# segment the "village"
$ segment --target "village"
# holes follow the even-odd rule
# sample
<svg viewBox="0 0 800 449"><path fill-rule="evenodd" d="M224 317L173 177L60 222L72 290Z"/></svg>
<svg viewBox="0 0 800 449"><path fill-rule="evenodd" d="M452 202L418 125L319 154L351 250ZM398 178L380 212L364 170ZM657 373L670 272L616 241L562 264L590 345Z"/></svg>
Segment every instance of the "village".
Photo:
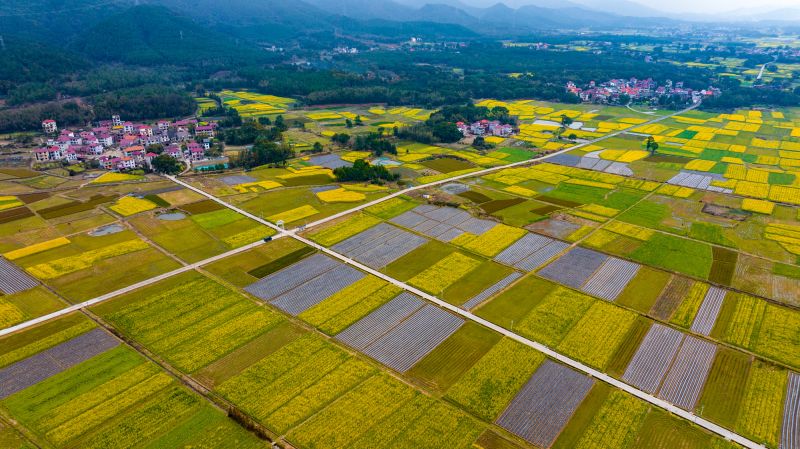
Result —
<svg viewBox="0 0 800 449"><path fill-rule="evenodd" d="M594 81L583 87L578 87L572 80L566 84L566 90L578 96L582 102L604 104L624 104L629 101L648 102L658 105L659 99L667 97L677 98L684 102L695 104L708 97L717 96L721 93L719 89L712 87L701 90L696 90L684 87L684 83L680 81L674 83L670 80L666 80L664 85L659 86L657 82L651 78L644 79L630 78L629 80L621 79L613 79L598 84Z"/></svg>
<svg viewBox="0 0 800 449"><path fill-rule="evenodd" d="M93 164L106 170L121 171L140 169L151 170L154 159L160 154L164 154L186 164L187 169L198 171L214 170L220 167L227 168L229 160L225 157L210 157L208 153L212 146L218 125L214 122L202 122L192 118L174 121L160 120L153 124L146 124L123 121L119 115L115 115L109 120L102 120L90 129L59 129L56 120L49 119L42 122L42 129L47 136L46 145L33 151L33 161L37 164L56 162L71 164L83 162Z"/></svg>

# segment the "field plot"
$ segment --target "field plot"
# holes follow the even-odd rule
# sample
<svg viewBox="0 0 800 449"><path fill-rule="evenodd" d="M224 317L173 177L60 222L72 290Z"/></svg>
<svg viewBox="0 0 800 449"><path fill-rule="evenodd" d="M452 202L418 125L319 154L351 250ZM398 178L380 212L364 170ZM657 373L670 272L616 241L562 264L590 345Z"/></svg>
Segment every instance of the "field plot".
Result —
<svg viewBox="0 0 800 449"><path fill-rule="evenodd" d="M340 264L332 269L310 280L305 281L301 285L270 300L271 304L288 313L296 316L304 311L343 289L364 278L364 273L348 265Z"/></svg>
<svg viewBox="0 0 800 449"><path fill-rule="evenodd" d="M329 335L335 335L363 317L384 304L400 293L402 289L373 276L367 276L334 294L330 296L320 303L308 309L299 315L301 319L315 326Z"/></svg>
<svg viewBox="0 0 800 449"><path fill-rule="evenodd" d="M714 327L725 297L728 291L712 286L709 289L692 324L691 331L708 336Z"/></svg>
<svg viewBox="0 0 800 449"><path fill-rule="evenodd" d="M667 374L659 394L660 397L686 410L693 410L711 368L716 352L716 346L707 342L691 336L687 336L676 357L672 367Z"/></svg>
<svg viewBox="0 0 800 449"><path fill-rule="evenodd" d="M287 292L320 275L329 271L339 265L337 261L321 254L315 254L296 263L267 276L244 289L260 299L269 301L278 296Z"/></svg>
<svg viewBox="0 0 800 449"><path fill-rule="evenodd" d="M502 339L502 335L488 328L470 321L465 321L464 325L446 339L405 373L408 378L429 392L434 393L444 393L481 359L488 352Z"/></svg>
<svg viewBox="0 0 800 449"><path fill-rule="evenodd" d="M620 308L601 301L596 301L557 346L560 351L587 364L604 370L636 321L637 317L635 313Z"/></svg>
<svg viewBox="0 0 800 449"><path fill-rule="evenodd" d="M137 236L133 231L121 230L110 234L98 235L87 233L70 236L70 243L17 259L15 263L24 268L28 273L45 282L70 301L86 300L177 268L179 264Z"/></svg>
<svg viewBox="0 0 800 449"><path fill-rule="evenodd" d="M0 399L4 399L11 395L32 386L90 358L117 346L119 341L103 330L95 329L90 331L17 362L0 370Z"/></svg>
<svg viewBox="0 0 800 449"><path fill-rule="evenodd" d="M205 366L260 335L281 322L279 315L261 307L241 295L214 281L194 272L177 276L95 307L95 311L112 323L120 330L168 360L181 370L191 373Z"/></svg>
<svg viewBox="0 0 800 449"><path fill-rule="evenodd" d="M277 434L282 435L295 447L310 448L441 447L468 448L482 430L482 426L462 412L421 394L400 381L381 373L369 364L351 356L344 351L313 334L305 334L252 364L239 374L218 386L217 391L238 405Z"/></svg>
<svg viewBox="0 0 800 449"><path fill-rule="evenodd" d="M768 447L777 448L780 440L781 423L783 418L782 411L787 384L787 370L756 360L752 365L748 379L743 402L737 421L736 428L737 432L757 442L765 443Z"/></svg>
<svg viewBox="0 0 800 449"><path fill-rule="evenodd" d="M363 213L357 213L344 220L335 222L330 225L325 225L320 229L314 229L311 233L309 237L316 242L325 246L331 246L366 230L380 223L380 219Z"/></svg>
<svg viewBox="0 0 800 449"><path fill-rule="evenodd" d="M531 443L541 447L549 447L588 393L594 383L591 379L568 368L548 360L543 363L497 420L497 424Z"/></svg>
<svg viewBox="0 0 800 449"><path fill-rule="evenodd" d="M654 324L650 330L628 366L622 379L634 386L652 394L658 389L664 376L667 372L683 340L683 333L659 324Z"/></svg>
<svg viewBox="0 0 800 449"><path fill-rule="evenodd" d="M744 395L745 388L752 360L751 356L740 351L720 346L709 374L697 407L698 414L728 428L734 429Z"/></svg>
<svg viewBox="0 0 800 449"><path fill-rule="evenodd" d="M0 405L51 447L112 448L140 447L186 447L201 445L211 448L235 446L245 448L265 447L264 443L193 394L178 385L174 379L127 348L118 347L103 352L67 369L52 377L0 401Z"/></svg>
<svg viewBox="0 0 800 449"><path fill-rule="evenodd" d="M9 295L27 290L37 286L38 282L5 258L0 257L0 290L4 295Z"/></svg>
<svg viewBox="0 0 800 449"><path fill-rule="evenodd" d="M677 308L681 301L689 292L693 284L693 281L685 277L673 275L667 285L662 291L651 308L650 313L661 320L669 320L672 315Z"/></svg>
<svg viewBox="0 0 800 449"><path fill-rule="evenodd" d="M631 445L643 424L649 408L646 403L621 391L612 391L583 434L575 447L581 449L627 448Z"/></svg>
<svg viewBox="0 0 800 449"><path fill-rule="evenodd" d="M475 307L506 288L517 280L523 276L517 272L512 272L512 273L468 300L468 301L461 305L462 308L469 310Z"/></svg>
<svg viewBox="0 0 800 449"><path fill-rule="evenodd" d="M539 271L539 275L546 278L574 288L580 288L597 270L602 265L608 260L608 256L597 252L579 247L577 247Z"/></svg>
<svg viewBox="0 0 800 449"><path fill-rule="evenodd" d="M256 241L274 234L273 230L229 209L203 210L205 206L194 202L198 207L184 207L197 211L190 215L163 215L142 214L128 220L137 230L163 248L187 262L195 262ZM164 219L171 216L176 219Z"/></svg>
<svg viewBox="0 0 800 449"><path fill-rule="evenodd" d="M558 286L541 298L536 298L536 305L516 322L514 329L517 333L533 340L541 342L549 346L557 346L561 341L592 305L596 301L587 295L575 292L562 286ZM529 290L522 293L529 296L533 296ZM513 289L508 291L513 294Z"/></svg>
<svg viewBox="0 0 800 449"><path fill-rule="evenodd" d="M785 400L782 425L780 449L797 449L800 445L800 375L790 371Z"/></svg>
<svg viewBox="0 0 800 449"><path fill-rule="evenodd" d="M484 428L463 413L443 404L427 399L399 382L384 375L378 375L372 377L308 420L288 433L287 438L302 447L317 448L360 448L389 447L404 448L427 447L469 448ZM367 416L362 413L367 408L372 412Z"/></svg>
<svg viewBox="0 0 800 449"><path fill-rule="evenodd" d="M440 207L429 205L422 205L391 219L390 222L416 231L437 240L449 242L466 233L474 235L481 235L493 228L497 224L491 221L472 217L468 212L459 209L447 207Z"/></svg>
<svg viewBox="0 0 800 449"><path fill-rule="evenodd" d="M554 256L567 248L569 244L536 234L529 233L524 236L512 244L495 257L495 261L516 267L525 271L531 271L535 270Z"/></svg>
<svg viewBox="0 0 800 449"><path fill-rule="evenodd" d="M463 325L463 320L447 312L432 305L425 305L389 331L366 346L363 350L365 354L398 371L405 372Z"/></svg>
<svg viewBox="0 0 800 449"><path fill-rule="evenodd" d="M373 268L381 268L418 248L429 240L385 223L378 225L360 233L335 245L331 249Z"/></svg>
<svg viewBox="0 0 800 449"><path fill-rule="evenodd" d="M604 262L591 278L588 279L582 288L583 291L597 297L611 301L614 301L636 275L640 267L640 265L617 258L611 257Z"/></svg>
<svg viewBox="0 0 800 449"><path fill-rule="evenodd" d="M481 262L475 258L464 255L458 252L454 252L427 268L410 279L407 283L439 296L443 290L468 275L480 266Z"/></svg>
<svg viewBox="0 0 800 449"><path fill-rule="evenodd" d="M356 349L362 350L424 306L426 302L408 292L404 292L360 320L337 335L337 339Z"/></svg>

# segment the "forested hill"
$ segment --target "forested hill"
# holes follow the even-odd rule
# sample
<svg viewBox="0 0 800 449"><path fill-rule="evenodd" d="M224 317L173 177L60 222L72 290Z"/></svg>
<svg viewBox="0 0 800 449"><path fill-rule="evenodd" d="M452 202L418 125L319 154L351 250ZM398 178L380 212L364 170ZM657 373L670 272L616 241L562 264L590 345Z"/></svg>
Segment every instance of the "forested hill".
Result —
<svg viewBox="0 0 800 449"><path fill-rule="evenodd" d="M234 38L201 26L186 18L179 16L171 10L161 6L142 5L133 7L126 11L107 18L80 35L70 48L102 61L111 61L145 65L160 64L192 64L196 63L211 64L233 63L257 58L261 53L249 43L238 43Z"/></svg>

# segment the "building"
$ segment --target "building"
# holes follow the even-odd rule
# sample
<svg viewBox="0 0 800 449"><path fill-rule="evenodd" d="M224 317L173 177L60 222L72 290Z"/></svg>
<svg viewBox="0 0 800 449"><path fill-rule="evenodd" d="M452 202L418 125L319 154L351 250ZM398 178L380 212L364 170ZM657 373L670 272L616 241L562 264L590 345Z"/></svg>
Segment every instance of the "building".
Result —
<svg viewBox="0 0 800 449"><path fill-rule="evenodd" d="M49 120L44 120L42 123L43 131L48 134L52 134L56 133L58 129L56 121L51 119L47 119Z"/></svg>

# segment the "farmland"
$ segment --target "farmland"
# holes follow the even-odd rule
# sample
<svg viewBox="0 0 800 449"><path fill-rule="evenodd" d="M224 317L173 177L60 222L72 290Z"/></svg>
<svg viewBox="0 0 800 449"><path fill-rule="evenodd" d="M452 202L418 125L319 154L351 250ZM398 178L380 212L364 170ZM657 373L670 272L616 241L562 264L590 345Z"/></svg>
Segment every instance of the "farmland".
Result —
<svg viewBox="0 0 800 449"><path fill-rule="evenodd" d="M796 306L798 218L790 139L772 123L756 136L729 117L663 121L673 135L617 114L601 119L563 105L500 101L523 114L517 139L550 150L570 146L533 121L555 119L565 111L585 121L581 136L596 137L624 128L661 137L663 153L642 151L638 135L624 134L553 157L549 161L472 176L472 171L534 156L535 149L498 147L482 152L457 144L443 146L398 141L398 154L384 155L405 183L337 183L330 166L372 155L347 149L291 159L285 166L186 177L191 185L293 232L281 234L214 201L152 175L114 176L81 186L69 184L39 197L0 197L0 214L16 210L0 228L0 325L8 327L184 266L180 273L90 307L89 318L77 313L1 340L0 369L12 374L87 340L99 353L71 362L48 378L19 377L0 405L18 424L22 436L53 447L137 446L141 439L165 447L241 441L236 447L263 447L263 442L208 403L221 400L273 440L299 447L538 447L723 447L720 439L706 431L530 347L525 338L620 380L630 389L640 390L771 448L794 431L784 406L796 389L798 312ZM220 97L246 117L303 117L306 128L288 131L297 150L359 115L371 130L378 120L412 124L431 112L409 108L297 108L290 99L244 91L226 91ZM403 195L327 220L331 216L411 186ZM711 145L735 137L728 130L748 135L748 142ZM469 176L437 186L418 185L461 174ZM336 257L294 237L295 232L341 256ZM207 399L180 384L185 381L209 391ZM123 341L96 340L105 327ZM505 329L506 336L479 323L477 316ZM227 252L256 242L245 251Z"/></svg>

